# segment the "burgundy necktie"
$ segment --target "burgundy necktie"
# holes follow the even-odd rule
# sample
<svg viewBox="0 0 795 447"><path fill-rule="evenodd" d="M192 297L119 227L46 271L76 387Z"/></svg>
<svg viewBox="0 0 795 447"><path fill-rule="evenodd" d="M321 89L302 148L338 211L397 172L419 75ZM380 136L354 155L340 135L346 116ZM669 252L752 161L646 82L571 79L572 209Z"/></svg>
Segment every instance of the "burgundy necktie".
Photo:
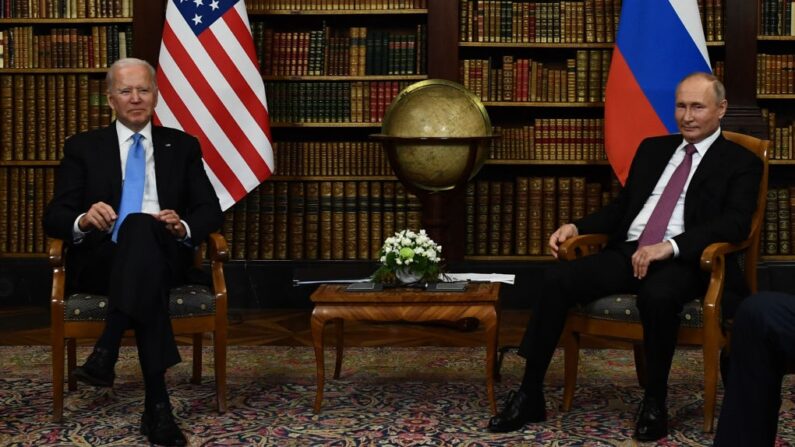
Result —
<svg viewBox="0 0 795 447"><path fill-rule="evenodd" d="M686 154L683 160L676 168L664 189L643 231L638 240L638 247L655 244L662 241L675 206L683 190L691 169L692 163L692 156L696 149L694 145L688 144L685 148Z"/></svg>

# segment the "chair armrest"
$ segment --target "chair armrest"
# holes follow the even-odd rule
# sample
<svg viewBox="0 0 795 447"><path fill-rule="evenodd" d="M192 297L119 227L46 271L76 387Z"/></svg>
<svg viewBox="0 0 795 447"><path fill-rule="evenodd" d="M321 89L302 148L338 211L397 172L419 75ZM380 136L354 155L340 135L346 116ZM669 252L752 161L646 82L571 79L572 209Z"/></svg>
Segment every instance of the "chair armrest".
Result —
<svg viewBox="0 0 795 447"><path fill-rule="evenodd" d="M744 250L750 246L750 240L747 240L740 243L719 242L711 244L704 249L700 261L701 269L705 271L712 271L718 261L726 255L732 253Z"/></svg>
<svg viewBox="0 0 795 447"><path fill-rule="evenodd" d="M710 272L710 277L707 290L706 290L703 301L704 321L705 327L711 326L715 328L720 328L721 315L719 313L719 307L722 299L725 281L725 258L727 254L733 253L747 249L750 245L750 239L739 243L717 242L706 247L702 253L700 264L702 270Z"/></svg>
<svg viewBox="0 0 795 447"><path fill-rule="evenodd" d="M223 269L223 263L229 260L229 253L227 243L224 236L216 232L209 235L209 251L213 289L216 299L216 315L218 319L217 324L226 324L227 306L227 289Z"/></svg>
<svg viewBox="0 0 795 447"><path fill-rule="evenodd" d="M576 236L567 240L559 247L559 259L564 260L572 260L597 253L607 244L608 238L608 234L588 234Z"/></svg>
<svg viewBox="0 0 795 447"><path fill-rule="evenodd" d="M64 266L64 244L63 240L54 238L50 238L49 241L48 254L48 258L50 266L54 268Z"/></svg>
<svg viewBox="0 0 795 447"><path fill-rule="evenodd" d="M63 337L63 328L65 288L65 247L63 239L49 238L48 256L49 262L52 269L51 309L51 328L53 337Z"/></svg>
<svg viewBox="0 0 795 447"><path fill-rule="evenodd" d="M224 262L228 261L229 257L228 247L225 238L218 232L209 234L210 261Z"/></svg>

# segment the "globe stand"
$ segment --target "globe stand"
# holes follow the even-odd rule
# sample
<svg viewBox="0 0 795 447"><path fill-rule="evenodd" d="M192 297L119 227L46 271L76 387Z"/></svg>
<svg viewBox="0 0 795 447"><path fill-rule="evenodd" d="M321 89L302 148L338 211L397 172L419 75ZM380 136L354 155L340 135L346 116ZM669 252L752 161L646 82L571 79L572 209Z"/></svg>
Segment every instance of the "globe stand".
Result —
<svg viewBox="0 0 795 447"><path fill-rule="evenodd" d="M408 191L418 197L422 207L422 225L430 237L443 248L443 257L448 261L461 261L465 253L465 230L462 226L454 228L453 222L463 222L463 212L455 212L463 202L461 196L476 167L479 149L485 142L495 137L494 135L466 137L401 137L382 134L375 134L370 137L381 142L385 149L389 162L398 178ZM454 179L447 185L422 185L408 178L398 156L401 147L417 147L426 145L436 147L449 145L457 148L464 145L468 147L467 161L464 169L460 171L458 178Z"/></svg>

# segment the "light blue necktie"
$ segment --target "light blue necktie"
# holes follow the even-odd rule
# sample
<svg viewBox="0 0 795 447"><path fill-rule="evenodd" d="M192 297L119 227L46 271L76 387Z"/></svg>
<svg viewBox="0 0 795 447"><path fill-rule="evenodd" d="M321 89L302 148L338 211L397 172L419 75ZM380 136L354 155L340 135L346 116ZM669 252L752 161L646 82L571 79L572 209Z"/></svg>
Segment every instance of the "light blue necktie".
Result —
<svg viewBox="0 0 795 447"><path fill-rule="evenodd" d="M130 147L127 158L125 169L125 177L122 190L121 203L119 208L118 217L115 223L112 234L112 240L116 243L119 230L124 220L129 214L141 211L144 190L145 178L145 151L142 142L142 135L136 132L132 137L133 141Z"/></svg>

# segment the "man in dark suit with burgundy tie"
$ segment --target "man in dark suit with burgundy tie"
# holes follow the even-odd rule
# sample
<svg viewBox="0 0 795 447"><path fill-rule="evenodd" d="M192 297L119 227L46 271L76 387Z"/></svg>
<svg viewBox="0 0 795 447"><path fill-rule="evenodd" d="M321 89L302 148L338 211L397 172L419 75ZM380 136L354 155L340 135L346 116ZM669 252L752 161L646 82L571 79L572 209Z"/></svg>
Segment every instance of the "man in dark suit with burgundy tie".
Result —
<svg viewBox="0 0 795 447"><path fill-rule="evenodd" d="M676 90L675 114L681 134L649 138L641 143L634 158L625 186L615 200L600 210L576 222L563 225L550 236L549 244L555 257L560 243L579 234L607 233L610 241L603 252L571 262L559 262L547 270L519 351L527 361L521 386L509 399L503 411L489 421L488 429L493 432L520 430L526 423L544 421L546 417L543 380L562 331L569 308L616 292L635 292L638 296L638 306L643 327L648 381L636 423L635 438L641 441L651 441L667 436L667 382L676 342L680 314L684 303L703 295L708 278L698 265L703 248L716 241L739 242L748 236L763 167L756 155L721 137L720 121L727 109L724 86L713 75L695 72L681 81ZM745 296L739 273L729 271L727 290L737 296ZM730 297L725 297L725 308L733 307Z"/></svg>
<svg viewBox="0 0 795 447"><path fill-rule="evenodd" d="M186 445L186 439L174 421L165 383L165 370L180 361L168 313L168 290L191 276L190 266L195 248L223 222L218 199L204 170L200 147L197 139L178 130L155 126L151 122L158 95L154 69L146 61L130 58L116 61L107 72L107 98L118 119L108 127L75 135L66 141L63 158L56 175L55 194L45 211L43 224L47 235L67 241L67 289L109 295L109 309L104 331L84 365L73 371L76 379L95 386L112 387L115 376L114 369L123 333L128 329L134 329L146 392L141 431L153 443L161 445Z"/></svg>

